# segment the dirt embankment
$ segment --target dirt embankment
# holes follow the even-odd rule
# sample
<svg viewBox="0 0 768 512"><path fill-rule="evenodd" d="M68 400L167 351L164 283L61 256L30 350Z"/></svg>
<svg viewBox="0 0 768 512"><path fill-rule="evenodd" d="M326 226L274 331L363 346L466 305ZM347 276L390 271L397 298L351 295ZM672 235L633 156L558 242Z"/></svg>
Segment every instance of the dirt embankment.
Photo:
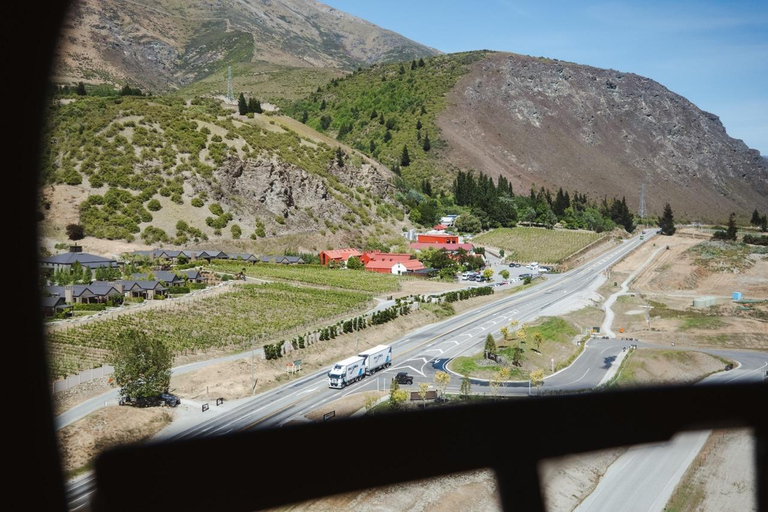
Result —
<svg viewBox="0 0 768 512"><path fill-rule="evenodd" d="M679 384L694 383L715 372L723 370L725 362L718 358L708 354L699 352L648 349L642 348L632 353L619 374L618 381L622 386L642 386L656 384Z"/></svg>
<svg viewBox="0 0 768 512"><path fill-rule="evenodd" d="M755 451L755 441L751 432L746 430L714 430L700 452L690 466L672 495L666 509L686 512L757 511L755 484L756 480L755 468L752 461Z"/></svg>
<svg viewBox="0 0 768 512"><path fill-rule="evenodd" d="M110 447L149 439L172 421L172 412L166 408L151 408L141 409L130 407L119 407L115 406L103 409L62 429L57 433L62 459L62 466L65 472L72 472L90 463L97 454Z"/></svg>

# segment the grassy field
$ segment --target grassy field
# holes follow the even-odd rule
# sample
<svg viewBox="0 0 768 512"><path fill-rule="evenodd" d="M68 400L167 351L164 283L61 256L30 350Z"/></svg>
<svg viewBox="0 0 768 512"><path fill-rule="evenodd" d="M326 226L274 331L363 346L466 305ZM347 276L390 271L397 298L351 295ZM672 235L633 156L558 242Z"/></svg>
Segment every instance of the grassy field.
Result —
<svg viewBox="0 0 768 512"><path fill-rule="evenodd" d="M495 364L485 360L482 353L471 357L458 357L451 364L451 369L458 373L480 378L490 378L502 368L507 368L510 372L509 380L527 380L530 372L536 369L543 369L548 375L550 368L550 358L554 358L557 362L556 371L571 361L579 351L579 347L569 342L580 331L566 320L556 317L548 317L540 320L538 324L525 327L526 338L523 347L525 351L522 366L516 367L511 364L518 343L513 333L510 340L496 340L498 348L498 353L502 358L502 364ZM537 349L534 339L537 333L541 333L543 340Z"/></svg>
<svg viewBox="0 0 768 512"><path fill-rule="evenodd" d="M322 320L362 310L369 305L370 295L351 291L339 290L325 290L275 283L262 285L243 285L230 292L161 309L156 309L83 325L64 331L55 331L48 335L51 374L56 377L77 372L100 364L107 360L111 341L119 331L131 328L143 330L152 337L161 339L170 346L175 354L211 348L237 349L250 346L251 340L255 338L258 345L280 334L296 329L306 329Z"/></svg>
<svg viewBox="0 0 768 512"><path fill-rule="evenodd" d="M629 354L613 384L619 386L630 386L671 383L694 383L712 373L723 369L724 365L731 362L721 358L701 352L641 349Z"/></svg>
<svg viewBox="0 0 768 512"><path fill-rule="evenodd" d="M542 228L516 227L514 228L499 228L476 237L473 242L481 245L485 244L503 249L512 260L524 262L537 261L541 263L557 263L605 235L592 232L564 230L550 230Z"/></svg>
<svg viewBox="0 0 768 512"><path fill-rule="evenodd" d="M279 279L304 283L372 293L384 293L398 290L400 286L398 277L390 274L383 274L372 272L332 269L318 265L295 265L267 264L245 265L241 263L223 261L219 260L213 263L210 267L218 271L240 272L243 268L249 277L269 279Z"/></svg>

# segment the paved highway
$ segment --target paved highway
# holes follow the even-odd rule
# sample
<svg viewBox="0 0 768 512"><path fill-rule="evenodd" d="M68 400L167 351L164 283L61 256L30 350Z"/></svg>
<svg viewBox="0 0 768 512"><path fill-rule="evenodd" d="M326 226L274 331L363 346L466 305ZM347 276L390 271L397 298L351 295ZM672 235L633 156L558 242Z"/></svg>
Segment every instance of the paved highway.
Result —
<svg viewBox="0 0 768 512"><path fill-rule="evenodd" d="M639 446L631 448L611 465L593 492L576 508L574 512L662 512L672 493L690 464L699 452L709 436L710 431L698 431L679 434L668 442ZM739 366L733 370L715 374L701 381L698 385L726 384L734 382L761 382L768 366L768 354L755 352L719 350L695 349L699 351L710 353L740 362Z"/></svg>

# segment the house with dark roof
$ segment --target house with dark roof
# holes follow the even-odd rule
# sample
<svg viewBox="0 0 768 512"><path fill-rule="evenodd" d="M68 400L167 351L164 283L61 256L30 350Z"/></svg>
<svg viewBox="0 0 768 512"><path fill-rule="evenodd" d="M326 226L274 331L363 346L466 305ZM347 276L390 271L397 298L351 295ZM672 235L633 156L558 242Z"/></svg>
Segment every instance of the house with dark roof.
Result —
<svg viewBox="0 0 768 512"><path fill-rule="evenodd" d="M240 260L246 262L255 263L259 261L259 258L252 254L248 253L228 253L227 255L229 260Z"/></svg>
<svg viewBox="0 0 768 512"><path fill-rule="evenodd" d="M154 279L163 283L166 287L175 286L182 286L185 281L184 277L170 271L161 271L152 272ZM133 280L140 281L144 281L148 279L149 274L145 273L135 273L131 276Z"/></svg>
<svg viewBox="0 0 768 512"><path fill-rule="evenodd" d="M213 259L229 259L228 255L222 251L214 250L205 250L196 252L196 259L205 259L209 261L209 262Z"/></svg>
<svg viewBox="0 0 768 512"><path fill-rule="evenodd" d="M187 282L201 283L205 280L202 274L198 270L194 269L188 269L181 272L187 278Z"/></svg>
<svg viewBox="0 0 768 512"><path fill-rule="evenodd" d="M97 303L106 302L112 296L121 296L123 292L120 286L113 283L97 281L88 285L76 284L72 285L60 286L51 285L44 288L45 292L51 296L55 296L63 298L66 303Z"/></svg>
<svg viewBox="0 0 768 512"><path fill-rule="evenodd" d="M69 251L49 257L41 259L41 268L45 271L53 273L59 270L70 270L75 263L79 263L80 265L93 271L100 267L119 267L118 262L116 260L82 252L81 246L71 246Z"/></svg>
<svg viewBox="0 0 768 512"><path fill-rule="evenodd" d="M147 281L149 280L124 280L116 282L122 286L123 295L128 298L134 297L135 298L140 297L146 299L152 299L156 296L164 296L167 292L167 287L157 280Z"/></svg>
<svg viewBox="0 0 768 512"><path fill-rule="evenodd" d="M60 296L51 296L49 297L42 297L41 301L41 305L44 317L52 317L59 313L67 312L73 308L73 306L66 304L65 299Z"/></svg>
<svg viewBox="0 0 768 512"><path fill-rule="evenodd" d="M294 265L297 264L303 264L306 262L299 256L284 256L281 262L281 263Z"/></svg>

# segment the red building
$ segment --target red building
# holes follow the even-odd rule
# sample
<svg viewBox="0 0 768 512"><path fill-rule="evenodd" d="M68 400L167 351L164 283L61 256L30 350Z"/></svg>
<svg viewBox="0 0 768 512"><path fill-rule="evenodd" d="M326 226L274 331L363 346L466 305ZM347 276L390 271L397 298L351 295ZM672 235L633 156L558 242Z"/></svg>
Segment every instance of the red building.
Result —
<svg viewBox="0 0 768 512"><path fill-rule="evenodd" d="M425 234L419 234L417 238L417 243L423 243L455 245L459 245L459 236L455 235L440 233L429 233Z"/></svg>
<svg viewBox="0 0 768 512"><path fill-rule="evenodd" d="M356 249L350 248L344 248L346 249L329 250L321 252L319 256L322 265L328 265L332 262L339 264L345 264L350 257L359 257L363 254Z"/></svg>
<svg viewBox="0 0 768 512"><path fill-rule="evenodd" d="M408 260L395 261L379 260L372 260L367 263L365 267L366 270L380 273L402 275L412 272L425 269L425 266L419 261L415 259Z"/></svg>
<svg viewBox="0 0 768 512"><path fill-rule="evenodd" d="M399 261L408 261L413 257L407 253L386 253L378 251L368 251L364 252L360 258L363 263L367 265L371 261L375 260L396 262Z"/></svg>

